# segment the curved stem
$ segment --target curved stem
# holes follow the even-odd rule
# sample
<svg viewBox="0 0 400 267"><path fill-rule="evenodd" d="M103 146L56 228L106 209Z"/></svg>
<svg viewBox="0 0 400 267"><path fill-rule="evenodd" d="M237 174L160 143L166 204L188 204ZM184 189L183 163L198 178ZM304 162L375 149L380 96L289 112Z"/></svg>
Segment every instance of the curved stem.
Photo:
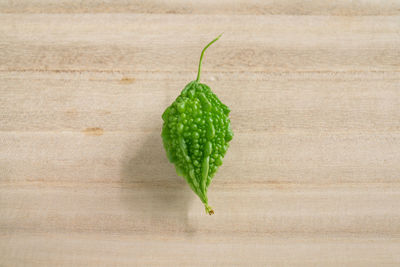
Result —
<svg viewBox="0 0 400 267"><path fill-rule="evenodd" d="M213 40L205 46L203 50L202 51L199 62L198 72L196 80L196 82L199 82L200 78L201 68L202 61L204 54L205 50L212 44L218 40L222 35L221 33L220 35Z"/></svg>

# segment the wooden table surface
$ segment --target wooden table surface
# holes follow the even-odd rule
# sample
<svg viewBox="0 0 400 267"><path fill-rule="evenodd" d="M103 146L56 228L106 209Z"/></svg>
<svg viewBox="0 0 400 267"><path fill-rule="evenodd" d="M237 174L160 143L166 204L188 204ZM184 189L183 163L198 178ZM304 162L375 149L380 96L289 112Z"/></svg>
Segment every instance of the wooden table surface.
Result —
<svg viewBox="0 0 400 267"><path fill-rule="evenodd" d="M250 1L244 0L224 1L125 1L22 0L0 1L0 266L198 266L400 266L400 2L371 0L359 1ZM201 203L167 160L161 141L162 112L175 98L189 81L195 79L198 60L202 47L222 31L224 36L207 51L203 66L202 81L210 85L223 102L230 106L232 125L235 135L224 161L210 188L209 199L217 214L207 217Z"/></svg>

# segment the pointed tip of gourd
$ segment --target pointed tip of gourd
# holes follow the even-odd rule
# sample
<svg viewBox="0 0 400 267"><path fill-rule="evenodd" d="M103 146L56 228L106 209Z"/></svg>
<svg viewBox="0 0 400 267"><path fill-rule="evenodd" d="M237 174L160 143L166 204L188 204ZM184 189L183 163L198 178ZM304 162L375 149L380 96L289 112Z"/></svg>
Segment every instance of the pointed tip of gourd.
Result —
<svg viewBox="0 0 400 267"><path fill-rule="evenodd" d="M205 205L205 209L207 214L212 215L214 214L214 210L209 206L206 204Z"/></svg>

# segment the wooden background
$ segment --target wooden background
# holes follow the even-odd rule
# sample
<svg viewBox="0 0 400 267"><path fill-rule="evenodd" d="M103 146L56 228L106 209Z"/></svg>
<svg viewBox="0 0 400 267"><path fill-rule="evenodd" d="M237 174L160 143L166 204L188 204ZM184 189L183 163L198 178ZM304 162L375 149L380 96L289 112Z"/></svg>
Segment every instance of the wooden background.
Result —
<svg viewBox="0 0 400 267"><path fill-rule="evenodd" d="M356 1L225 0L221 1L129 1L17 0L0 2L0 266L130 266L134 265L207 266L400 266L400 2L372 0ZM160 138L162 112L175 98L186 83L195 78L198 59L203 46L223 31L224 36L207 51L203 67L202 81L210 85L223 102L231 107L231 119L235 136L224 162L210 188L209 199L216 212L214 216L207 216L201 203L167 161Z"/></svg>

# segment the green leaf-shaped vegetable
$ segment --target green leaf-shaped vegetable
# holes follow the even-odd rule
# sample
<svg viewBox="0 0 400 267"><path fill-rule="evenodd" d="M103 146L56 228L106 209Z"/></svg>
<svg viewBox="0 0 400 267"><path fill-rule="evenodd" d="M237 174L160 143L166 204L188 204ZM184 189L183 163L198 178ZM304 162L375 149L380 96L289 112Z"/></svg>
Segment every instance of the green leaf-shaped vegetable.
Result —
<svg viewBox="0 0 400 267"><path fill-rule="evenodd" d="M166 109L162 116L164 122L162 132L163 143L166 150L168 159L175 164L176 170L178 174L184 177L191 188L199 197L204 204L207 213L211 215L215 212L208 204L207 190L209 185L219 166L222 165L222 160L229 146L229 141L232 140L233 134L230 125L230 120L228 116L230 111L228 107L222 103L207 85L199 82L200 77L202 60L205 50L213 43L219 39L220 35L206 46L202 51L199 63L197 79L187 84L175 101Z"/></svg>

